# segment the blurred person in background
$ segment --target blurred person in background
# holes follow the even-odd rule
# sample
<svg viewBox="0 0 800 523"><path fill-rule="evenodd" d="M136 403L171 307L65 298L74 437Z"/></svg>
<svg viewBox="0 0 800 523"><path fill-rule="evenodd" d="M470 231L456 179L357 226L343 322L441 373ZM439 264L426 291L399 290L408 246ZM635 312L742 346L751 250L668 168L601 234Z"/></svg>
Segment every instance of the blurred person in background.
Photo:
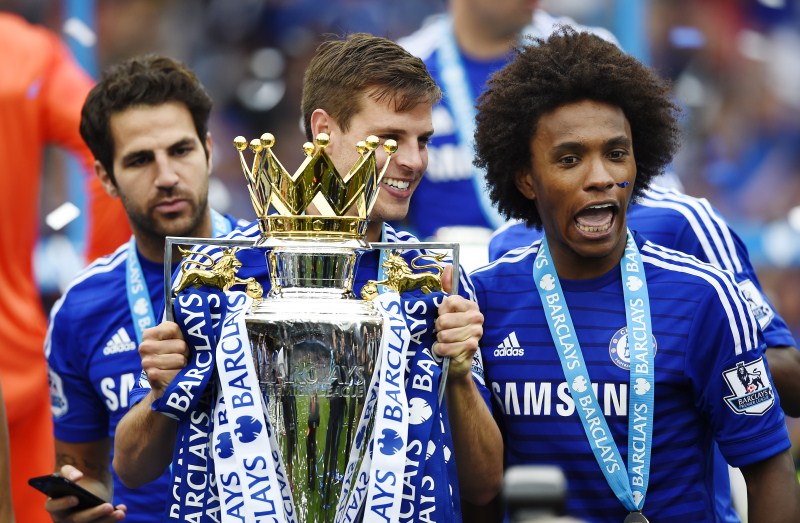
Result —
<svg viewBox="0 0 800 523"><path fill-rule="evenodd" d="M96 175L109 195L122 201L134 236L112 254L99 258L77 275L59 301L53 306L45 347L50 373L52 411L55 428L56 467L58 471L109 502L77 513L72 509L78 501L72 496L48 500L45 505L55 521L98 520L120 520L130 513L130 519L141 522L160 522L167 496L168 474L136 490L126 488L109 468L116 424L128 410L128 395L142 366L136 350L143 330L156 324L155 315L164 309L164 244L166 236L210 237L228 234L237 224L233 218L221 215L207 206L208 183L212 162L212 142L207 127L212 101L192 71L168 57L148 55L130 59L108 69L89 95L83 108L80 128L82 136L94 154Z"/></svg>
<svg viewBox="0 0 800 523"><path fill-rule="evenodd" d="M38 235L40 190L43 152L47 145L57 145L75 153L83 160L88 176L93 159L78 133L81 106L93 82L75 62L58 36L44 28L31 25L15 15L0 12L0 159L0 246L0 286L5 294L0 306L0 380L4 389L9 428L11 484L17 518L26 523L39 523L50 519L41 507L40 494L27 485L27 478L52 472L54 464L52 426L48 409L48 389L46 365L42 350L46 327L46 320L33 272L32 256ZM89 190L89 220L90 226L87 257L110 252L124 241L129 233L124 223L122 207L104 194L98 182L91 176Z"/></svg>
<svg viewBox="0 0 800 523"><path fill-rule="evenodd" d="M490 75L505 65L513 55L513 50L526 35L544 37L550 34L558 24L569 24L579 27L569 18L552 16L538 7L538 2L529 0L449 0L447 13L437 17L414 33L397 41L422 60L444 92L443 100L433 108L433 118L436 131L429 144L429 167L417 190L404 225L422 239L432 238L440 227L464 226L494 229L505 223L488 198L481 170L472 165L475 101L483 91ZM611 41L616 41L611 33L601 28L583 28Z"/></svg>

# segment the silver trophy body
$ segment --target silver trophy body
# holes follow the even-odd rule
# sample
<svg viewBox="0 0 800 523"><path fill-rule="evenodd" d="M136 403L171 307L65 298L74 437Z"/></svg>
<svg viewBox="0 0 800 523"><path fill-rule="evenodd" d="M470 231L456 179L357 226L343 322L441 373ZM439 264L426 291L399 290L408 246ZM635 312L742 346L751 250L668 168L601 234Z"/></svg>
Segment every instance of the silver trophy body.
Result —
<svg viewBox="0 0 800 523"><path fill-rule="evenodd" d="M266 299L252 307L245 318L260 386L287 472L299 521L310 523L333 521L344 475L350 455L381 340L383 319L370 302L355 298L352 289L355 271L362 251L354 248L305 242L292 246L272 248L266 254L270 275L271 289ZM364 456L358 456L357 467Z"/></svg>

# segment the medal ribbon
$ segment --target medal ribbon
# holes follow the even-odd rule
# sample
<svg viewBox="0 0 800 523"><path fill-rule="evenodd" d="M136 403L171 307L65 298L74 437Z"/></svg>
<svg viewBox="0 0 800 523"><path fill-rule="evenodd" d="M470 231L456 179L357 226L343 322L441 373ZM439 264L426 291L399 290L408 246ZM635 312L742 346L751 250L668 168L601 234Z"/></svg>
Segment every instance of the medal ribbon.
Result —
<svg viewBox="0 0 800 523"><path fill-rule="evenodd" d="M628 423L628 452L627 471L592 387L577 336L554 264L550 255L546 237L542 241L534 263L533 277L568 386L588 440L597 461L608 483L627 510L640 512L644 504L648 484L652 442L654 382L654 351L649 297L641 255L629 229L624 256L620 263L623 284L630 365Z"/></svg>
<svg viewBox="0 0 800 523"><path fill-rule="evenodd" d="M136 246L135 237L131 236L129 241L128 254L126 262L126 287L128 303L132 318L137 341L137 345L141 344L143 331L156 325L152 304L147 284L138 257ZM211 208L212 228L212 237L221 237L231 232L231 224L223 215Z"/></svg>

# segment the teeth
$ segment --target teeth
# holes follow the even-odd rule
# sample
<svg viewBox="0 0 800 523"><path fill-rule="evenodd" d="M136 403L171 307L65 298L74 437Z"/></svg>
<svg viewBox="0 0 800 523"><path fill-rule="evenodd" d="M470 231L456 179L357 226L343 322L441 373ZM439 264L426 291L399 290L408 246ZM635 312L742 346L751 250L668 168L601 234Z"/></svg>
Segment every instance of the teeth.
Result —
<svg viewBox="0 0 800 523"><path fill-rule="evenodd" d="M408 181L396 179L384 178L382 182L390 186L399 190L406 190L410 187L410 182Z"/></svg>
<svg viewBox="0 0 800 523"><path fill-rule="evenodd" d="M611 225L609 224L602 226L585 226L578 224L576 224L579 229L585 232L603 232L609 229Z"/></svg>
<svg viewBox="0 0 800 523"><path fill-rule="evenodd" d="M612 204L608 203L610 204L600 204L591 206L586 209L601 209L609 207L612 207Z"/></svg>

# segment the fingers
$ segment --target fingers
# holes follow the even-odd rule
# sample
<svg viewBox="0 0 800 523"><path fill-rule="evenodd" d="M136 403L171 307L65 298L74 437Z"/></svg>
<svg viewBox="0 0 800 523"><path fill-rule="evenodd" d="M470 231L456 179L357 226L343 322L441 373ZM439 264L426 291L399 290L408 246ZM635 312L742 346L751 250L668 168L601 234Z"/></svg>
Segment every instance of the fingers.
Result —
<svg viewBox="0 0 800 523"><path fill-rule="evenodd" d="M143 330L142 337L143 340L163 340L178 339L183 340L183 335L177 323L169 321L164 321L154 327Z"/></svg>
<svg viewBox="0 0 800 523"><path fill-rule="evenodd" d="M165 321L155 327L143 331L142 342L139 347L139 353L142 363L142 367L146 374L152 389L156 392L162 392L179 371L185 367L188 363L190 352L177 323Z"/></svg>
<svg viewBox="0 0 800 523"><path fill-rule="evenodd" d="M452 294L452 281L453 269L452 265L447 265L444 269L441 276L442 288L445 293Z"/></svg>
<svg viewBox="0 0 800 523"><path fill-rule="evenodd" d="M473 356L478 349L480 339L482 335L483 316L478 309L477 304L460 296L447 296L439 308L439 315L435 324L437 339L433 347L434 352L439 356L451 358L448 376L463 377L470 373Z"/></svg>
<svg viewBox="0 0 800 523"><path fill-rule="evenodd" d="M60 468L59 473L66 478L76 482L83 478L83 472L71 465L65 464Z"/></svg>
<svg viewBox="0 0 800 523"><path fill-rule="evenodd" d="M438 317L436 321L436 330L441 331L461 326L468 323L480 325L482 331L483 316L480 312L477 303L457 295L446 296L438 308Z"/></svg>
<svg viewBox="0 0 800 523"><path fill-rule="evenodd" d="M115 508L109 503L104 503L95 507L79 511L74 510L78 503L78 497L70 495L58 498L48 498L45 504L45 510L49 513L54 522L75 523L103 523L124 520L126 513L126 509L125 505L119 505Z"/></svg>

